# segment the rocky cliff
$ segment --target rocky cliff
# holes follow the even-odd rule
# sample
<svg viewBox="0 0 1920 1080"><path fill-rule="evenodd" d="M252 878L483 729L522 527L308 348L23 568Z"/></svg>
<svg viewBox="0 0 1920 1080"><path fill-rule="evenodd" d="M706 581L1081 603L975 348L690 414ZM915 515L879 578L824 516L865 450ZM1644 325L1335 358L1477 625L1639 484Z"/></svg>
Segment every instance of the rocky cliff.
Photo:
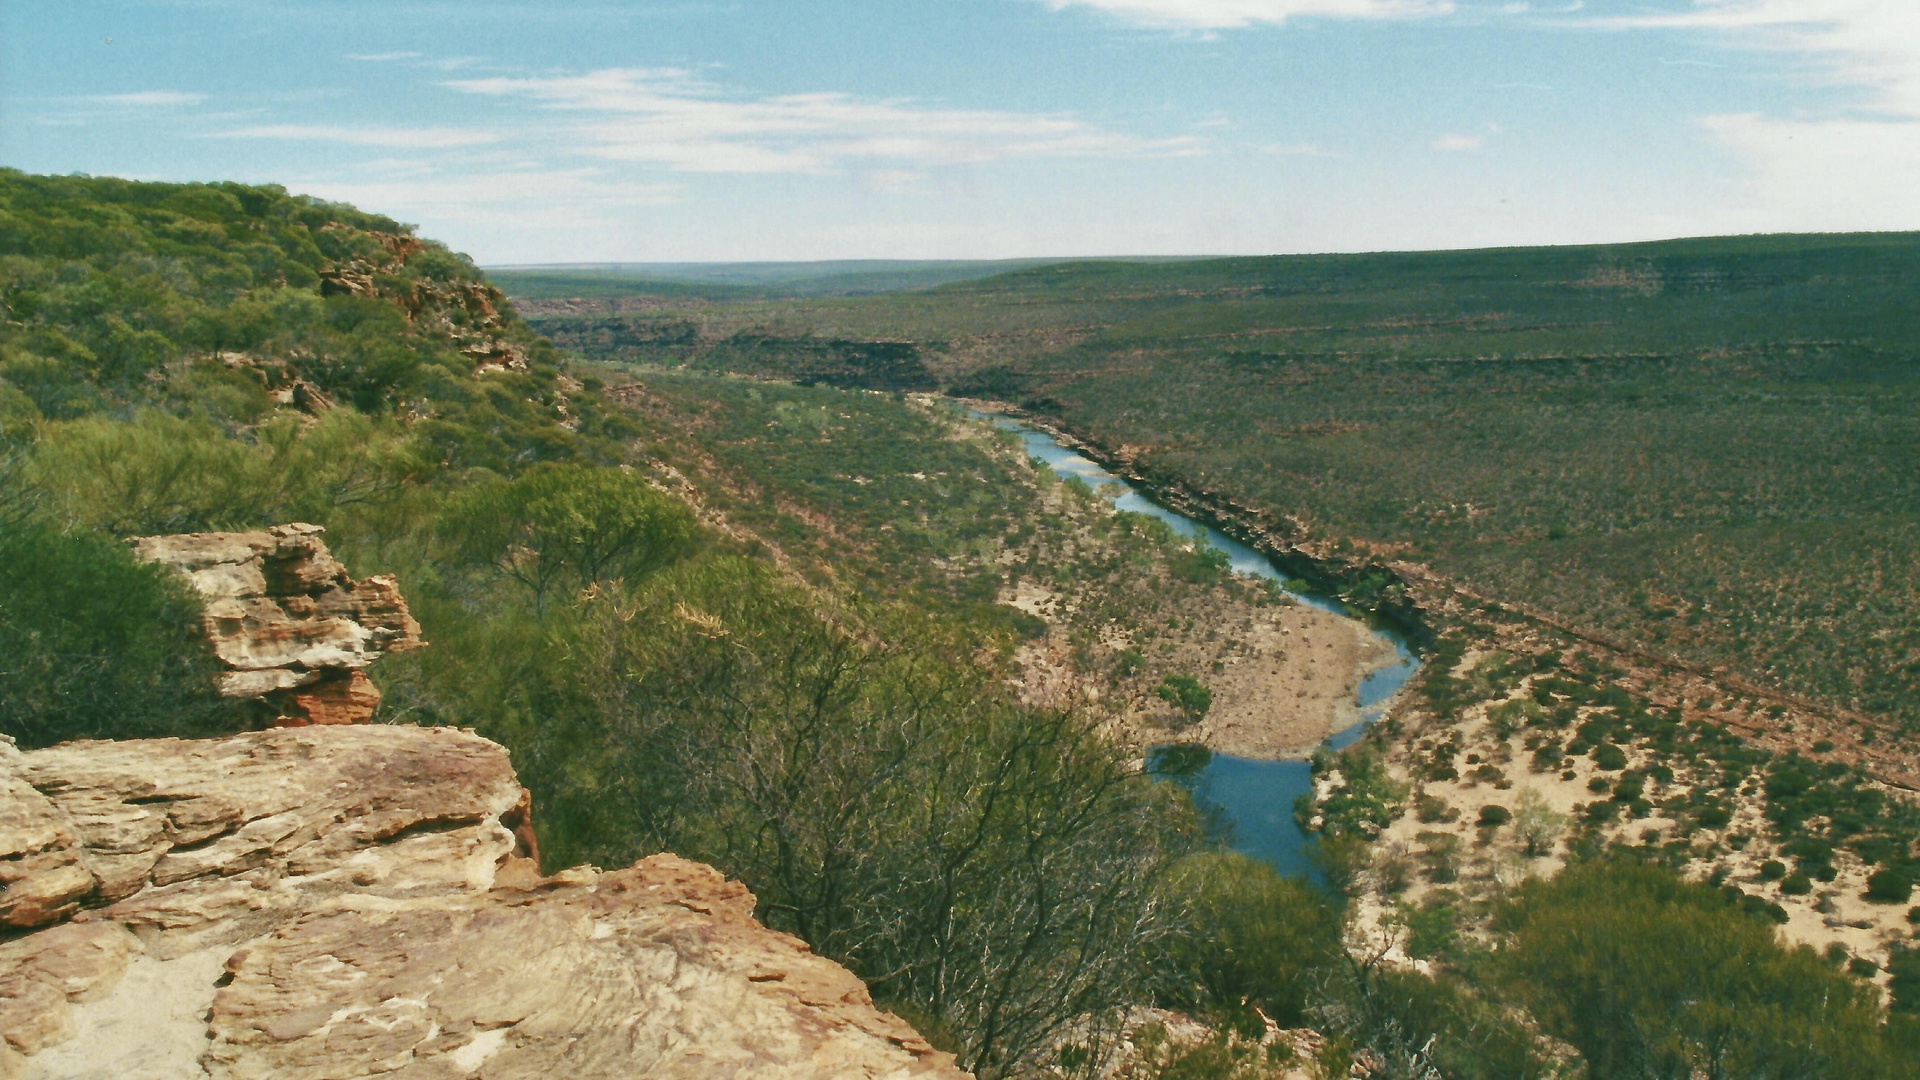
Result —
<svg viewBox="0 0 1920 1080"><path fill-rule="evenodd" d="M132 541L137 557L183 573L205 602L203 622L216 654L227 669L219 681L222 695L262 701L270 718L282 725L363 723L372 717L381 696L363 670L386 652L422 647L420 631L392 577L379 575L355 582L321 541L322 526L294 523L251 532L216 532L139 537Z"/></svg>
<svg viewBox="0 0 1920 1080"><path fill-rule="evenodd" d="M0 945L0 1078L331 1078L688 1077L964 1077L898 1017L877 1010L855 976L753 920L753 895L710 868L663 853L610 873L583 867L543 877L515 834L527 805L503 748L467 732L405 726L281 728L208 741L81 742L25 753L0 743L0 923L14 936Z"/></svg>

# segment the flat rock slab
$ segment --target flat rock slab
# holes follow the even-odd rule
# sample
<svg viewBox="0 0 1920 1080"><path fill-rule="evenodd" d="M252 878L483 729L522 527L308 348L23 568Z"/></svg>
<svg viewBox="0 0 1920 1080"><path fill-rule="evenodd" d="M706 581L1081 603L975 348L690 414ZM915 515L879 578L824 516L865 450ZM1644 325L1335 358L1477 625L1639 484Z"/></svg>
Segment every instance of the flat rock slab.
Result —
<svg viewBox="0 0 1920 1080"><path fill-rule="evenodd" d="M0 945L0 1076L173 1078L524 1077L964 1077L897 1016L877 1010L857 977L753 919L754 896L710 867L662 854L610 873L583 867L543 878L503 821L526 808L504 749L469 732L386 726L277 729L221 739L73 743L24 754L0 744L0 866L10 867L0 908L16 936Z"/></svg>

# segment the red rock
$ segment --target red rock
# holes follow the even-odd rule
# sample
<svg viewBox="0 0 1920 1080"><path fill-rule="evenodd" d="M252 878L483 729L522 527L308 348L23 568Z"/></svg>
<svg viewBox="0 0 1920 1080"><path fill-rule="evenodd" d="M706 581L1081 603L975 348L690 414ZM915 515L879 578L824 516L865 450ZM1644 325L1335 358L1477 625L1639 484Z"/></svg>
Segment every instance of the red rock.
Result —
<svg viewBox="0 0 1920 1080"><path fill-rule="evenodd" d="M392 576L376 576L355 582L320 540L321 526L294 522L255 532L178 534L135 538L132 542L139 558L170 567L186 576L206 601L203 622L218 657L229 669L220 676L220 692L228 697L258 699L270 707L277 723L289 726L367 722L377 709L381 694L361 670L387 652L422 647L418 629Z"/></svg>

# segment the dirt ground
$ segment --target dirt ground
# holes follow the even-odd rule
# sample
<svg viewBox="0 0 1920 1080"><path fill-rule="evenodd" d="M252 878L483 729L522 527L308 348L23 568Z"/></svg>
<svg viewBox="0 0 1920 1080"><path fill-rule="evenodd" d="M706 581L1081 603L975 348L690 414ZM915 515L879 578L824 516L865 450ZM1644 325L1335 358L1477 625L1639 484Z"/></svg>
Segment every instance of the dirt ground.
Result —
<svg viewBox="0 0 1920 1080"><path fill-rule="evenodd" d="M1355 689L1368 672L1397 659L1394 650L1358 621L1295 602L1255 604L1221 589L1188 603L1192 629L1161 633L1139 650L1151 657L1151 669L1131 678L1119 678L1080 670L1064 629L1072 614L1067 598L1024 580L1003 593L1002 601L1055 624L1044 638L1023 647L1016 657L1022 669L1022 699L1037 705L1062 705L1075 698L1107 707L1119 735L1140 748L1175 741L1198 743L1214 751L1249 758L1305 758L1323 739L1360 721ZM1211 709L1195 723L1154 694L1158 671L1190 671L1213 692ZM1136 647L1136 630L1111 624L1101 630L1102 653L1111 656Z"/></svg>

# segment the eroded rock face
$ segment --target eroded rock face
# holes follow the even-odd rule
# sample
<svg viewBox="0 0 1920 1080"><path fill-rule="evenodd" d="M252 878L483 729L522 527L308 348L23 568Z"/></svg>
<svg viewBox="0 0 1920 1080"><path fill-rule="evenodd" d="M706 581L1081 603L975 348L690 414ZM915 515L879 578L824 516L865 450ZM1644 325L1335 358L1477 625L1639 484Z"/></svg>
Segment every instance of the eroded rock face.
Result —
<svg viewBox="0 0 1920 1080"><path fill-rule="evenodd" d="M941 1077L964 1076L899 1018L876 1010L858 978L752 919L753 895L707 866L661 854L614 873L582 867L543 878L514 833L528 807L502 747L453 729L357 726L278 729L219 739L73 743L23 754L0 743L0 866L8 867L0 915L22 935L0 945L0 1077L242 1078L429 1077Z"/></svg>
<svg viewBox="0 0 1920 1080"><path fill-rule="evenodd" d="M219 682L222 695L266 701L282 725L365 723L377 708L381 696L362 669L387 652L422 647L420 632L393 578L381 575L354 582L321 540L322 527L296 522L255 532L182 534L136 538L132 543L139 558L175 569L187 577L206 602L203 619L217 656L227 667Z"/></svg>

